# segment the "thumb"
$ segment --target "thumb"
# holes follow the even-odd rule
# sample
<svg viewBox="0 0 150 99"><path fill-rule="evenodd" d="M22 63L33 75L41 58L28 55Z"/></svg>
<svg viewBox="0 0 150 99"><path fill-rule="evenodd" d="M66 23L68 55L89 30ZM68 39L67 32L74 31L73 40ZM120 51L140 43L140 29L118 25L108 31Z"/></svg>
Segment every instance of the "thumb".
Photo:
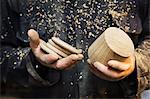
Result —
<svg viewBox="0 0 150 99"><path fill-rule="evenodd" d="M37 48L40 42L39 34L33 29L31 29L28 31L28 35L30 39L30 47L33 48Z"/></svg>

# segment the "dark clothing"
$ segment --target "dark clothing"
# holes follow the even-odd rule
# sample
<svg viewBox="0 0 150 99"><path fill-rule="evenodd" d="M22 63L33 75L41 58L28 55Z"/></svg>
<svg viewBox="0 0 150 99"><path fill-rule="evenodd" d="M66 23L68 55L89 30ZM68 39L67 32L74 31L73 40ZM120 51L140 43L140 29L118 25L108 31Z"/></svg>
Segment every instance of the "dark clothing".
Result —
<svg viewBox="0 0 150 99"><path fill-rule="evenodd" d="M135 97L137 92L146 89L150 87L150 68L149 64L150 56L150 45L149 16L150 18L149 0L116 0L112 2L111 0L19 0L2 0L1 18L2 20L0 21L2 26L1 31L1 49L0 59L2 94L5 95L11 95L19 97L34 97L38 97L43 98L45 97L66 98L124 98ZM88 48L93 41L107 28L112 26L119 27L129 34L133 41L135 45L136 49L136 68L133 73L124 79L119 81L113 82L106 81L99 78L94 75L89 71L87 62L85 61L88 59L87 52ZM62 70L62 71L51 69L41 65L35 58L29 47L29 41L27 35L27 31L31 28L35 29L39 33L41 38L46 41L53 36L59 37L73 46L83 49L85 58L73 68L70 70ZM115 14L110 12L115 12Z"/></svg>

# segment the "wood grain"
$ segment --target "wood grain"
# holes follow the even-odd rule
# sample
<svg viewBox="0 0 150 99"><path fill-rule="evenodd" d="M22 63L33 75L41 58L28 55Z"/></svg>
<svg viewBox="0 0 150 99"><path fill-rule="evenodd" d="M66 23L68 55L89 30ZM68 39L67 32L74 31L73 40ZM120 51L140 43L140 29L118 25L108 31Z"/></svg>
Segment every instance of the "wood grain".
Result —
<svg viewBox="0 0 150 99"><path fill-rule="evenodd" d="M71 52L63 48L56 44L50 39L49 38L48 43L49 43L56 48L65 53L68 55L71 55Z"/></svg>
<svg viewBox="0 0 150 99"><path fill-rule="evenodd" d="M92 43L93 44L89 47L88 51L88 55L92 63L96 62L97 61L98 61L103 64L106 65L109 60L113 59L117 60L122 61L126 60L130 55L134 53L134 46L132 41L126 33L120 29L115 27L111 27L107 29Z"/></svg>
<svg viewBox="0 0 150 99"><path fill-rule="evenodd" d="M54 51L56 53L62 56L63 57L67 57L68 55L56 48L49 43L46 43L47 47Z"/></svg>
<svg viewBox="0 0 150 99"><path fill-rule="evenodd" d="M61 56L56 53L52 50L48 48L45 41L41 40L40 41L40 46L43 50L49 54L51 54L55 55L60 58L63 58Z"/></svg>
<svg viewBox="0 0 150 99"><path fill-rule="evenodd" d="M73 53L78 54L82 53L82 50L81 49L77 49L73 47L67 43L63 41L58 38L54 37L52 37L52 41L55 41L53 42L65 49L68 50Z"/></svg>

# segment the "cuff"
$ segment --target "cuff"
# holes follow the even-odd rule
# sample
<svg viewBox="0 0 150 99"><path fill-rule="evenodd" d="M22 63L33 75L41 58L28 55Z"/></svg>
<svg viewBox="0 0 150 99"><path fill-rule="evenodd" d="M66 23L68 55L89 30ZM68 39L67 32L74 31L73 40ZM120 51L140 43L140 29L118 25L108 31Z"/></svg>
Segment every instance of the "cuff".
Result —
<svg viewBox="0 0 150 99"><path fill-rule="evenodd" d="M59 71L52 69L49 68L44 66L38 62L32 52L30 52L30 56L29 54L26 59L26 64L27 62L26 67L28 72L34 79L40 83L45 86L51 86L55 84L59 81L60 77L60 71Z"/></svg>

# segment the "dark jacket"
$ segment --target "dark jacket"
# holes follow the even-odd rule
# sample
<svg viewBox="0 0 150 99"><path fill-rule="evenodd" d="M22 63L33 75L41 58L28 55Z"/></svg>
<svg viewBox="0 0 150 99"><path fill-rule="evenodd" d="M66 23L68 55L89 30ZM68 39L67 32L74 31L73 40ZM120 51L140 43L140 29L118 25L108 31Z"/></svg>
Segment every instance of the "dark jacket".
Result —
<svg viewBox="0 0 150 99"><path fill-rule="evenodd" d="M144 90L150 88L150 62L149 64L150 56L150 30L149 25L150 21L149 19L150 15L149 0L116 0L112 2L108 0L40 0L1 0L2 7L1 10L1 21L0 19L1 27L1 45L0 49L1 51L0 55L1 83L1 94L4 96L25 97L30 98L28 97L37 98L35 97L44 98L49 98L47 97L56 98L123 98L129 98L134 97ZM135 45L136 67L133 73L124 79L119 81L113 82L106 81L99 78L95 76L89 71L87 62L86 61L88 58L87 54L87 50L90 45L104 30L111 26L118 27L125 31L132 39ZM70 70L57 70L51 69L41 65L35 58L29 46L29 41L27 35L27 31L31 28L37 30L41 38L46 41L53 36L59 37L63 40L76 47L84 50L83 55L84 53L85 58L79 63ZM115 12L117 14L109 13L111 12Z"/></svg>

